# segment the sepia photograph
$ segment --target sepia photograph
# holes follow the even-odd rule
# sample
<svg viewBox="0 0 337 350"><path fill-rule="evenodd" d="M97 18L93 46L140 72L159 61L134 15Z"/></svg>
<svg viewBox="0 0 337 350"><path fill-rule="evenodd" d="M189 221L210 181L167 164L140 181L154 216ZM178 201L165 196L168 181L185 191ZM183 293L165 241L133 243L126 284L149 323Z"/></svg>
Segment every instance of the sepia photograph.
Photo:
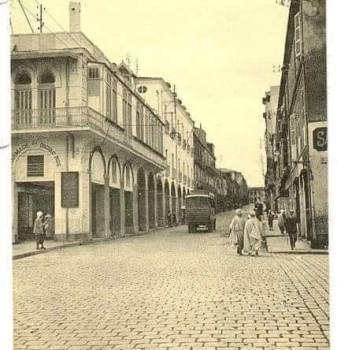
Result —
<svg viewBox="0 0 337 350"><path fill-rule="evenodd" d="M333 349L330 338L329 207L328 174L328 94L327 5L325 0L123 0L0 0L0 7L7 9L8 20L1 20L3 31L8 30L8 82L1 97L5 115L8 109L8 137L1 139L0 150L8 151L8 163L0 162L8 172L7 230L2 231L8 241L9 317L5 330L10 340L0 349L29 350L198 350L281 349L316 350Z"/></svg>

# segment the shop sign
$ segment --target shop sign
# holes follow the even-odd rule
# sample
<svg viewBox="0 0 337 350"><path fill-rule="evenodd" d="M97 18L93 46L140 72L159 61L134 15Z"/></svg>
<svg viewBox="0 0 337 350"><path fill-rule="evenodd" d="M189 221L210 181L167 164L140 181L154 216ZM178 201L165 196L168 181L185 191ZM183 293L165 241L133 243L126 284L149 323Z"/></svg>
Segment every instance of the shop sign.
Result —
<svg viewBox="0 0 337 350"><path fill-rule="evenodd" d="M74 208L79 206L79 173L77 172L62 172L61 175L61 207L64 208Z"/></svg>
<svg viewBox="0 0 337 350"><path fill-rule="evenodd" d="M327 127L321 127L314 130L313 131L313 147L318 151L326 151L327 149L327 139L328 135L327 131Z"/></svg>
<svg viewBox="0 0 337 350"><path fill-rule="evenodd" d="M43 150L48 152L54 159L56 163L56 166L59 167L61 166L61 162L59 157L56 152L51 146L44 142L39 141L39 139L35 138L30 142L28 142L20 145L14 152L12 156L12 161L14 160L27 150L32 148L33 146L37 146Z"/></svg>

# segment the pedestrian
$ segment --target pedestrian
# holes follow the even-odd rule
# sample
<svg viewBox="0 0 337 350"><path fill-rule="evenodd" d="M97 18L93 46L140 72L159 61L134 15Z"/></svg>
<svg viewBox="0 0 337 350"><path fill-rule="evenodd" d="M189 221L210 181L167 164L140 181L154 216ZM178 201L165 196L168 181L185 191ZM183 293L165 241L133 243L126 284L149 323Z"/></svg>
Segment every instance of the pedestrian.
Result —
<svg viewBox="0 0 337 350"><path fill-rule="evenodd" d="M297 239L297 237L298 227L297 229L298 222L297 218L294 212L294 210L290 210L290 216L286 218L285 223L285 228L290 240L291 250L294 250Z"/></svg>
<svg viewBox="0 0 337 350"><path fill-rule="evenodd" d="M173 213L172 216L172 226L177 226L176 215L176 213Z"/></svg>
<svg viewBox="0 0 337 350"><path fill-rule="evenodd" d="M255 211L251 211L250 214L250 219L248 219L245 225L244 232L244 251L250 255L254 255L255 253L256 257L259 253L259 250L261 246L262 236L262 223L256 218L256 214Z"/></svg>
<svg viewBox="0 0 337 350"><path fill-rule="evenodd" d="M244 240L244 235L245 219L243 218L242 211L241 209L236 209L236 214L232 220L232 221L229 227L230 231L230 236L232 244L232 246L237 246L237 254L242 255L243 246Z"/></svg>
<svg viewBox="0 0 337 350"><path fill-rule="evenodd" d="M168 227L171 227L171 214L170 209L167 213L167 221Z"/></svg>
<svg viewBox="0 0 337 350"><path fill-rule="evenodd" d="M272 231L273 231L273 223L275 216L273 211L271 210L269 210L268 215L268 220L269 230Z"/></svg>
<svg viewBox="0 0 337 350"><path fill-rule="evenodd" d="M286 217L285 212L282 208L278 217L278 225L281 233L283 236L285 229L285 223Z"/></svg>
<svg viewBox="0 0 337 350"><path fill-rule="evenodd" d="M45 215L45 220L44 224L45 230L46 238L53 238L54 232L54 220L51 214L49 214L49 213Z"/></svg>
<svg viewBox="0 0 337 350"><path fill-rule="evenodd" d="M37 216L34 223L33 232L35 236L36 240L36 249L40 249L40 245L41 245L41 249L46 249L44 246L44 230L43 213L42 211L38 211L36 215L38 215Z"/></svg>

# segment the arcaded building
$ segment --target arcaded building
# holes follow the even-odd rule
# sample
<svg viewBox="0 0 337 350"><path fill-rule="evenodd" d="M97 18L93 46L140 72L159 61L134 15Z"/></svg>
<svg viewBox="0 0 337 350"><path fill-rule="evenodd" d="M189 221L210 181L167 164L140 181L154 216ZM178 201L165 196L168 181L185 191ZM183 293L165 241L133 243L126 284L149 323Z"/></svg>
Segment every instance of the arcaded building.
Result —
<svg viewBox="0 0 337 350"><path fill-rule="evenodd" d="M54 218L55 239L71 239L118 236L147 230L158 225L158 218L165 215L163 210L164 192L163 187L158 188L156 174L163 172L167 167L163 146L164 123L136 90L134 73L124 64L116 65L108 60L102 51L89 40L80 30L80 7L78 3L70 3L70 32L12 35L12 42L12 152L13 239L20 240L32 237L34 219L38 210L48 213Z"/></svg>

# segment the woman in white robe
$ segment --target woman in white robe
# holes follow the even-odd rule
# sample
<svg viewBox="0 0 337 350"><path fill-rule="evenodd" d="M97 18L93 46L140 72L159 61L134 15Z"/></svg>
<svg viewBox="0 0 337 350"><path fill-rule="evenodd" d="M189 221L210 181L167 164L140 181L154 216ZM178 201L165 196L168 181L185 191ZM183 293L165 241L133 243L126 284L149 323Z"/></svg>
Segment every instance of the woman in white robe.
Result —
<svg viewBox="0 0 337 350"><path fill-rule="evenodd" d="M249 254L247 255L258 255L262 240L262 222L261 222L256 218L256 214L255 211L251 211L253 212L250 212L250 217L247 221L245 225L244 234L244 252Z"/></svg>

